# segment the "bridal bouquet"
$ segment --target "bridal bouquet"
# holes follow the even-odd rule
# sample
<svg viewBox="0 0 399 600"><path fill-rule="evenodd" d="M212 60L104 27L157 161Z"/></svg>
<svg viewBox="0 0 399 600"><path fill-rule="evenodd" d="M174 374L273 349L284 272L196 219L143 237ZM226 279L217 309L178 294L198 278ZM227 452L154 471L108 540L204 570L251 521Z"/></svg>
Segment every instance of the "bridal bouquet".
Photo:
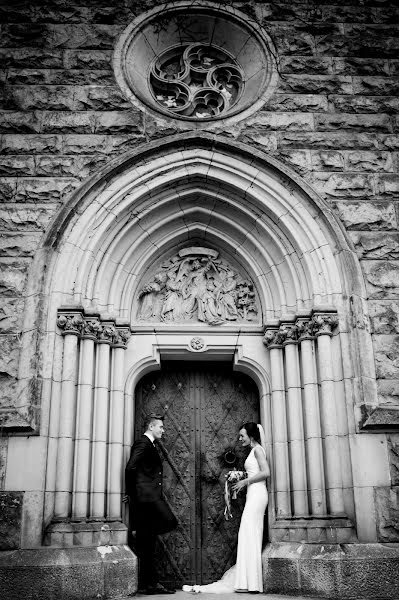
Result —
<svg viewBox="0 0 399 600"><path fill-rule="evenodd" d="M224 514L226 521L233 517L231 509L231 499L237 499L237 491L231 491L231 485L241 480L246 479L247 475L245 471L239 471L235 469L226 473L225 490L225 507Z"/></svg>

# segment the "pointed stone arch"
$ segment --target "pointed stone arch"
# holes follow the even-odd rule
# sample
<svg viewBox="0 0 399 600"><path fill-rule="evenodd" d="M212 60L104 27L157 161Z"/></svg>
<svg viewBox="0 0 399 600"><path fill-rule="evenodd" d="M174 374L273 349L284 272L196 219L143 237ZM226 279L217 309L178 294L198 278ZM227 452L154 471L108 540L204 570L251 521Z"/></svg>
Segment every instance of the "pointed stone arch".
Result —
<svg viewBox="0 0 399 600"><path fill-rule="evenodd" d="M289 454L288 421L292 424L307 418L300 412L281 412L284 397L294 390L293 403L301 396L300 388L309 383L307 401L311 403L318 386L326 399L340 398L332 414L330 401L324 402L323 424L306 422L318 430L318 448L330 439L323 452L331 460L330 473L346 461L343 477L326 480L324 492L330 510L339 520L354 515L348 434L356 430L356 407L376 403L373 355L365 308L366 295L361 268L343 228L328 205L298 175L277 160L242 144L204 132L176 135L155 144L148 144L118 159L76 191L54 220L36 257L29 291L42 297L42 335L37 338L44 362L32 375L44 379L41 395L41 434L48 437L46 524L52 519L87 518L120 520L121 465L131 441L131 429L124 424L133 390L128 388L132 365L123 370L124 353L146 369L158 352L186 352L190 336L202 331L206 337L204 356L230 355L236 366L265 382L261 391L263 417L268 420L269 438L276 467L274 484L276 514L282 518L290 515L290 484L300 489L303 482L290 483L290 473L300 473ZM237 342L242 330L236 323L198 329L186 325L157 326L158 335L180 335L179 343L149 343L154 327L141 328L151 347L147 355L134 351L135 339L129 341L130 329L141 330L135 319L135 301L143 276L162 257L176 249L195 244L216 248L247 272L255 284L261 305L262 321L243 329L244 335L256 337L257 343ZM302 477L306 479L304 424L293 434L300 437ZM308 381L301 380L305 356L311 357L315 368ZM26 426L38 429L38 413L26 413ZM279 439L269 423L283 421L285 434ZM286 389L284 381L291 375L287 360L296 366L294 383ZM308 511L303 491L296 501L295 515L300 514L300 506ZM114 478L100 468L106 452ZM40 268L45 273L40 291L34 276ZM315 353L319 370L326 364L332 366L317 380ZM313 486L315 490L324 476L322 462ZM39 309L32 301L27 314L29 320ZM26 343L24 365L29 365L30 346ZM100 406L106 407L107 420L98 417ZM92 468L90 490L87 486L88 470ZM90 377L85 377L82 365L88 366ZM267 350L261 345L265 328ZM344 524L342 531L350 531L350 524Z"/></svg>

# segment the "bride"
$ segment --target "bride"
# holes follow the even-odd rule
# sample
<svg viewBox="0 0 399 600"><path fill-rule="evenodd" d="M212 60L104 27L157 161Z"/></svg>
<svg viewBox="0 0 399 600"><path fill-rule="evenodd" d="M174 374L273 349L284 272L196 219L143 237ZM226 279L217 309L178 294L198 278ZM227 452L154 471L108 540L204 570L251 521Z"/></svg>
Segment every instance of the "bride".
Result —
<svg viewBox="0 0 399 600"><path fill-rule="evenodd" d="M248 477L232 485L232 490L238 492L247 487L247 496L238 534L237 557L236 564L227 571L219 581L205 585L183 586L183 591L195 593L216 593L247 592L263 592L262 564L261 559L264 515L268 499L266 480L270 473L266 457L264 432L262 426L252 422L243 424L239 432L239 440L243 447L251 448L244 465Z"/></svg>

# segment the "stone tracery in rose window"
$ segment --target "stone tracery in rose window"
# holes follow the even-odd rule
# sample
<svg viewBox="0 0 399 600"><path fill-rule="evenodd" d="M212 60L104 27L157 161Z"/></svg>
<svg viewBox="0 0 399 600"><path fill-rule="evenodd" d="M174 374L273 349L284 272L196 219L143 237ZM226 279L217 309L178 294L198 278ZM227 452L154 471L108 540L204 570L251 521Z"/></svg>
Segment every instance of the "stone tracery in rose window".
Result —
<svg viewBox="0 0 399 600"><path fill-rule="evenodd" d="M173 114L199 119L207 119L225 114L232 108L241 96L244 85L244 76L243 71L231 55L217 46L211 46L198 43L187 45L181 45L172 47L163 52L151 65L150 78L150 84L153 95L158 104Z"/></svg>

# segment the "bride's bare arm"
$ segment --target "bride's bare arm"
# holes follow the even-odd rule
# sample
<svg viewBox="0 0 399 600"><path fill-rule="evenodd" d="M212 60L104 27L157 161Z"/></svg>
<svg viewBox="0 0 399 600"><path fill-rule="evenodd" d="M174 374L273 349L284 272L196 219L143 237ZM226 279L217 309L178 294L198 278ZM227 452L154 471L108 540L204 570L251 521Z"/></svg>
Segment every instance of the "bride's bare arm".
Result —
<svg viewBox="0 0 399 600"><path fill-rule="evenodd" d="M245 487L253 483L259 482L267 479L270 474L270 470L266 459L265 454L261 446L257 446L254 451L254 454L258 462L259 467L260 471L255 475L237 482L232 488L235 491L239 491Z"/></svg>

